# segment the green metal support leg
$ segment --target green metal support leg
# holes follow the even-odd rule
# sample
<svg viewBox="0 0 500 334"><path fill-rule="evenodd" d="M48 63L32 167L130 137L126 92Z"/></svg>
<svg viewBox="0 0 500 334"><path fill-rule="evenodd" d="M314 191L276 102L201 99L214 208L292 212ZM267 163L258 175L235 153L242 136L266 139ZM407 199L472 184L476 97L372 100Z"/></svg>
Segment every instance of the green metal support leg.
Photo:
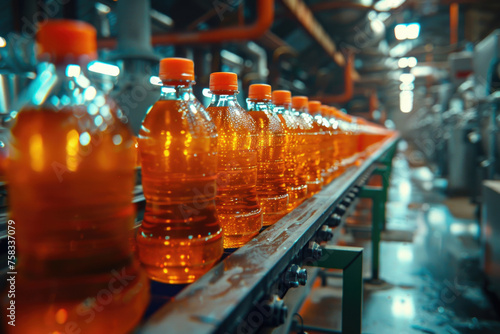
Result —
<svg viewBox="0 0 500 334"><path fill-rule="evenodd" d="M363 248L355 247L329 246L323 248L322 258L312 265L315 266L330 269L343 269L342 318L342 333L347 334L361 334L362 325L363 282L362 273L362 260Z"/></svg>
<svg viewBox="0 0 500 334"><path fill-rule="evenodd" d="M372 280L379 280L379 257L380 241L381 227L383 223L385 212L385 206L384 191L383 187L365 186L361 189L360 197L368 198L372 199L372 255Z"/></svg>
<svg viewBox="0 0 500 334"><path fill-rule="evenodd" d="M378 162L379 166L375 169L374 174L382 175L382 187L374 186L364 186L361 190L360 197L372 199L373 204L372 205L372 280L376 281L379 280L379 266L381 231L385 230L386 218L386 204L388 196L388 191L393 158L396 151L396 143L388 151Z"/></svg>

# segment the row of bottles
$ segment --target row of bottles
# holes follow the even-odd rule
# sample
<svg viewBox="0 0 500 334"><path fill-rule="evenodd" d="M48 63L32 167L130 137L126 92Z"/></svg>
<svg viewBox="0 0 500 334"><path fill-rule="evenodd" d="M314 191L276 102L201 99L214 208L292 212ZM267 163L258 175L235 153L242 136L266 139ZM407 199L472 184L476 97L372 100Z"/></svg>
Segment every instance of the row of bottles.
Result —
<svg viewBox="0 0 500 334"><path fill-rule="evenodd" d="M308 197L318 192L341 172L361 158L362 150L358 150L359 125L350 117L333 108L301 96L292 97L289 91L272 91L268 84L250 84L246 110L237 103L238 79L236 73L222 72L211 73L210 80L211 102L205 110L193 94L194 66L192 60L181 58L167 58L160 61L160 77L163 83L160 100L146 113L138 140L138 145L144 194L147 202L144 219L137 236L138 254L151 279L167 283L191 283L202 275L220 259L224 248L238 248L258 234L262 227L274 224Z"/></svg>
<svg viewBox="0 0 500 334"><path fill-rule="evenodd" d="M292 97L289 91L277 90L273 92L268 84L250 85L246 110L237 103L238 83L237 74L224 72L212 73L210 77L211 102L206 110L193 94L192 87L195 83L193 61L181 58L167 58L160 61L161 97L145 115L138 138L132 135L125 116L114 102L91 83L83 69L96 55L96 31L89 24L67 20L52 20L43 24L37 34L40 64L31 102L20 110L11 132L11 145L6 169L11 219L16 222L17 258L17 331L25 333L81 331L87 333L127 333L135 327L148 304L149 284L147 277L160 282L181 284L193 282L207 271L221 258L224 248L238 248L258 234L262 227L272 225L357 161L373 151L387 135L385 130L302 96ZM146 208L142 224L135 237L138 254L133 254L130 240L135 217L132 195L137 159L140 163Z"/></svg>

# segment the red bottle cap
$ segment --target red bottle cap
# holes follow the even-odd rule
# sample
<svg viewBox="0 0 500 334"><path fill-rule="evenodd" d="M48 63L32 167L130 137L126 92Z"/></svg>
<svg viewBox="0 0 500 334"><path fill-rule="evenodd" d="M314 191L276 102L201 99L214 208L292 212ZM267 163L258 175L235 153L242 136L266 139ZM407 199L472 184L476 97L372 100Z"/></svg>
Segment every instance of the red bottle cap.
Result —
<svg viewBox="0 0 500 334"><path fill-rule="evenodd" d="M261 100L271 100L272 96L271 95L271 86L266 84L252 84L251 86L250 84L248 98L252 99Z"/></svg>
<svg viewBox="0 0 500 334"><path fill-rule="evenodd" d="M287 90L276 90L272 92L272 101L275 105L279 105L290 104L291 102L291 92Z"/></svg>
<svg viewBox="0 0 500 334"><path fill-rule="evenodd" d="M165 58L160 61L159 72L159 76L161 80L171 80L190 81L194 81L194 64L192 60L183 58L170 57L172 58Z"/></svg>
<svg viewBox="0 0 500 334"><path fill-rule="evenodd" d="M97 56L97 52L96 29L91 25L81 21L62 19L50 20L41 25L36 35L38 51L38 56L41 60L47 57L54 62L60 62L66 59L77 58L82 56L86 56L90 59L95 59Z"/></svg>
<svg viewBox="0 0 500 334"><path fill-rule="evenodd" d="M211 92L218 91L237 91L238 89L237 74L229 72L215 72L210 75L210 82L209 86Z"/></svg>

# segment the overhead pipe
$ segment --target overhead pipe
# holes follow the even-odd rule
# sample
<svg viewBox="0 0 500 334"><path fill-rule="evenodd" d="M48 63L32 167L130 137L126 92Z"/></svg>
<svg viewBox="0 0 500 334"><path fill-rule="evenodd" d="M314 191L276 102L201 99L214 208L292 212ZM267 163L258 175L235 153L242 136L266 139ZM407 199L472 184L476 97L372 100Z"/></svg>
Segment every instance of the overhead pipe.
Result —
<svg viewBox="0 0 500 334"><path fill-rule="evenodd" d="M324 95L311 97L310 99L314 100L318 100L324 103L338 103L340 104L345 103L351 100L354 94L354 80L353 76L354 68L354 53L349 53L346 60L346 64L344 68L344 92L339 95Z"/></svg>
<svg viewBox="0 0 500 334"><path fill-rule="evenodd" d="M450 45L454 45L458 43L458 34L459 14L459 5L456 3L452 3L449 8L450 12Z"/></svg>
<svg viewBox="0 0 500 334"><path fill-rule="evenodd" d="M253 40L259 38L270 28L274 21L274 0L257 0L257 20L252 24L243 26L229 27L203 31L176 33L167 33L152 36L151 41L153 45L168 45L191 44L216 43L239 40ZM116 39L103 39L98 41L99 48L113 48L116 44Z"/></svg>
<svg viewBox="0 0 500 334"><path fill-rule="evenodd" d="M386 11L381 11L376 9L374 5L364 5L359 3L347 2L324 1L324 2L317 3L310 6L311 11L315 12L318 11L324 11L340 9L357 9L366 11L370 11L372 10L378 12L388 12ZM404 2L397 7L393 8L389 12L397 11L404 7L408 3Z"/></svg>
<svg viewBox="0 0 500 334"><path fill-rule="evenodd" d="M345 60L342 53L338 51L335 43L314 16L312 12L303 0L281 0L283 3L311 37L312 37L339 66L345 66Z"/></svg>

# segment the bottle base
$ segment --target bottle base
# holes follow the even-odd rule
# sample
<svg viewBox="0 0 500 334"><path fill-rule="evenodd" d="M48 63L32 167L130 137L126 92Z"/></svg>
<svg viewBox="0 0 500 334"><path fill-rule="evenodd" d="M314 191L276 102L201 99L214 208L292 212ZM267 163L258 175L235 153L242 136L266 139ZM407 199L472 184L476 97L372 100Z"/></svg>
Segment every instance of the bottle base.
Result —
<svg viewBox="0 0 500 334"><path fill-rule="evenodd" d="M221 257L223 252L222 241L222 231L210 236L201 236L190 239L186 238L179 238L177 239L170 237L166 240L165 238L150 238L144 237L140 230L137 239L138 254L140 260L150 279L163 283L174 284L186 284L191 283L203 275L218 262Z"/></svg>
<svg viewBox="0 0 500 334"><path fill-rule="evenodd" d="M277 196L269 197L259 197L259 202L261 206L263 215L263 226L269 226L275 223L288 213L289 196L285 192L285 194Z"/></svg>
<svg viewBox="0 0 500 334"><path fill-rule="evenodd" d="M321 192L323 180L318 180L314 182L309 182L307 183L308 189L308 196L310 197L319 192L320 190Z"/></svg>
<svg viewBox="0 0 500 334"><path fill-rule="evenodd" d="M247 214L237 214L239 215L218 213L218 217L223 227L223 245L224 249L233 248L238 248L244 245L256 235L259 233L263 225L262 212L260 209Z"/></svg>
<svg viewBox="0 0 500 334"><path fill-rule="evenodd" d="M287 188L287 191L289 195L288 211L292 210L301 204L307 197L308 193L308 189L307 184L303 184L305 185L295 187L291 187Z"/></svg>
<svg viewBox="0 0 500 334"><path fill-rule="evenodd" d="M278 212L274 212L271 214L263 214L263 226L270 226L274 224L280 220L282 218L289 212L288 207L286 207L286 209L282 211Z"/></svg>

